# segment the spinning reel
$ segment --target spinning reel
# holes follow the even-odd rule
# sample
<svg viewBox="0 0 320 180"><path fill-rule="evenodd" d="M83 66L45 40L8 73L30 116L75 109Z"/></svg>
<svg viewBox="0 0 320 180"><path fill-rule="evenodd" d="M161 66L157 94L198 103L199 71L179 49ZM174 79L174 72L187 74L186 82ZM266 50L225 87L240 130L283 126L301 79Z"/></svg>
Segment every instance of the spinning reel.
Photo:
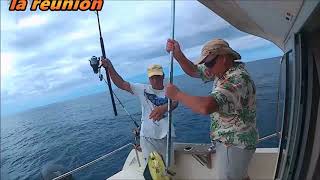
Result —
<svg viewBox="0 0 320 180"><path fill-rule="evenodd" d="M92 68L94 73L99 75L100 82L101 81L103 80L103 75L101 73L101 65L102 67L100 57L99 58L95 56L92 56L90 60L89 59L90 65Z"/></svg>

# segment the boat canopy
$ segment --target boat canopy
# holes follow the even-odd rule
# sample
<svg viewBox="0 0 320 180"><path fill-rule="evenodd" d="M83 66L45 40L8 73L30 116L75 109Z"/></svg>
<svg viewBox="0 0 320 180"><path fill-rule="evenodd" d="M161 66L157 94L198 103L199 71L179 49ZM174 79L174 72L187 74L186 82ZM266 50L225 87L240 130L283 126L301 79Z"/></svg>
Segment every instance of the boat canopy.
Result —
<svg viewBox="0 0 320 180"><path fill-rule="evenodd" d="M304 0L277 1L249 1L231 0L223 1L201 0L197 0L200 2L224 19L232 25L240 30L263 38L271 41L284 51L285 47L285 41L289 34L292 28L296 18L298 16L301 9L304 4Z"/></svg>

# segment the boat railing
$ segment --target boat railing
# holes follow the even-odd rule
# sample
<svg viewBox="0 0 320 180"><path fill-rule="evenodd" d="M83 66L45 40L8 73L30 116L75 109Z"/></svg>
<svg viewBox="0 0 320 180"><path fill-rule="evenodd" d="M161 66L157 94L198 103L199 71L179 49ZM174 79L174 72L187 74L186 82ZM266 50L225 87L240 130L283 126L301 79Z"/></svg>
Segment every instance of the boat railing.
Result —
<svg viewBox="0 0 320 180"><path fill-rule="evenodd" d="M281 132L278 132L268 135L265 136L261 138L260 137L258 141L260 142L270 139L274 137L276 137L280 138L281 137L281 133L280 135Z"/></svg>
<svg viewBox="0 0 320 180"><path fill-rule="evenodd" d="M63 174L53 179L54 180L59 180L68 176L79 171L96 163L108 157L109 157L114 154L130 146L134 146L134 144L133 143L129 143L119 148L104 155L94 160L79 167Z"/></svg>

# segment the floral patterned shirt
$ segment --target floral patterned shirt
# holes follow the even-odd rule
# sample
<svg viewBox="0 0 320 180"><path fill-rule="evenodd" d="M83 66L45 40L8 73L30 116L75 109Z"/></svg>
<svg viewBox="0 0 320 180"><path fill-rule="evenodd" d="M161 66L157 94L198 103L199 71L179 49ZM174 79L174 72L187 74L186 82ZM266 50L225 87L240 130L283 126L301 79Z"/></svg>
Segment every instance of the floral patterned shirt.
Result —
<svg viewBox="0 0 320 180"><path fill-rule="evenodd" d="M221 141L227 146L232 145L247 149L254 149L258 141L258 132L256 126L256 92L255 85L249 74L244 67L243 62L235 62L235 65L228 70L221 78L215 80L215 85L210 95L214 98L218 105L218 111L211 114L211 139ZM205 72L206 67L203 64L198 66L199 74L203 81L207 82L213 80L206 77Z"/></svg>

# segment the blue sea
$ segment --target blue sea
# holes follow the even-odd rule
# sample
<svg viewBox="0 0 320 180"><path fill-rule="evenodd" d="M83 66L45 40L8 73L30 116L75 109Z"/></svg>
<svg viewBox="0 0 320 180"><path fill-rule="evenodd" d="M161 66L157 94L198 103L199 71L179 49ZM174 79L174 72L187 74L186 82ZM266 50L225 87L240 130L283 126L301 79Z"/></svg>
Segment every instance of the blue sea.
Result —
<svg viewBox="0 0 320 180"><path fill-rule="evenodd" d="M62 165L67 170L71 170L113 150L133 141L132 130L134 126L130 119L121 107L117 102L117 107L119 115L114 117L108 92L106 92L84 97L69 101L49 105L30 110L16 115L1 119L1 179L40 179L40 169L44 166L49 163ZM261 137L276 132L277 124L276 112L277 108L277 94L279 70L279 57L251 62L246 65L256 84L257 90L257 124L259 131ZM176 142L199 143L209 143L209 117L195 114L189 109L181 105L173 112L173 118L176 129L177 137ZM130 150L131 149L127 148L111 157L100 162L72 176L76 179L105 179L109 177L120 170ZM174 78L174 83L178 85L182 90L195 95L205 95L209 93L212 87L212 83L203 84L201 81L182 75ZM126 108L138 122L141 115L139 102L135 97L121 90L114 90ZM259 147L277 147L278 143L277 137L261 143L260 142Z"/></svg>

